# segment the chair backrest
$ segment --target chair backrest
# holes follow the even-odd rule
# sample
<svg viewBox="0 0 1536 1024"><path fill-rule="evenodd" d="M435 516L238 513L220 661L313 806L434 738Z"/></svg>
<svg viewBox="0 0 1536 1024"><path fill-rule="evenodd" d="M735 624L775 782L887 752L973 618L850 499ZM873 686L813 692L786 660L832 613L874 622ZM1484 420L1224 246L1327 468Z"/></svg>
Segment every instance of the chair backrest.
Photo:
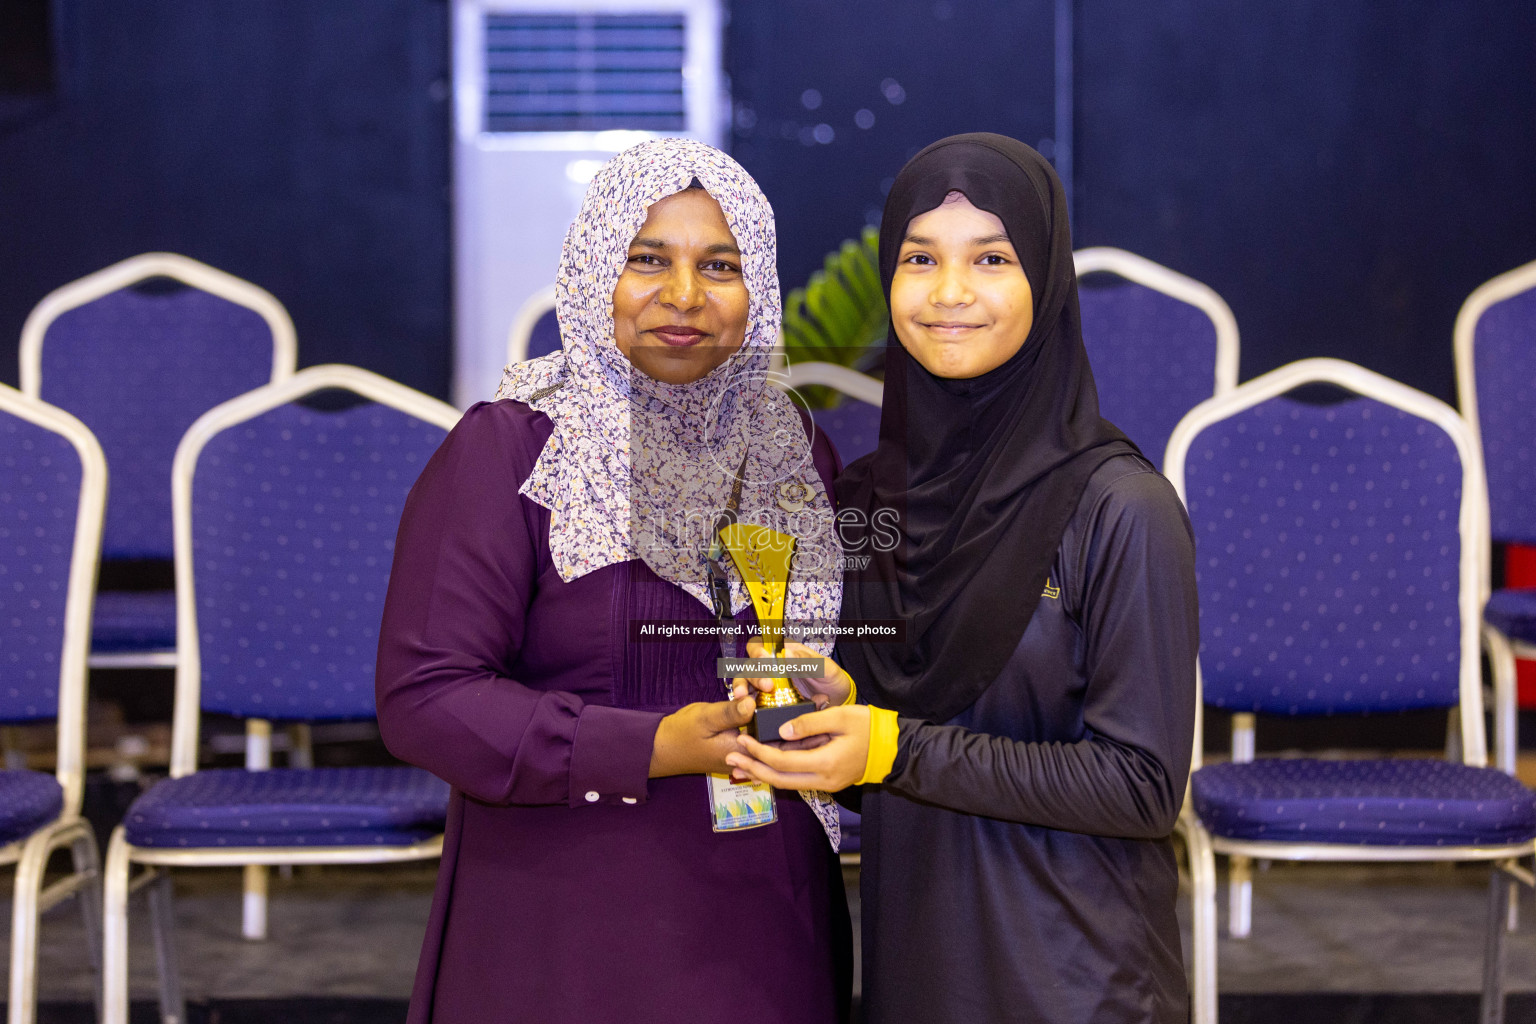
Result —
<svg viewBox="0 0 1536 1024"><path fill-rule="evenodd" d="M200 416L177 450L173 473L178 656L172 773L179 776L195 771L200 709L263 719L315 721L372 718L374 666L380 621L402 505L423 467L461 414L446 404L355 366L317 366L223 404ZM328 411L299 402L318 391L347 391L367 401Z"/></svg>
<svg viewBox="0 0 1536 1024"><path fill-rule="evenodd" d="M1492 539L1536 545L1536 419L1536 261L1494 278L1474 291L1465 302L1457 318L1454 333L1458 399L1483 458L1488 485Z"/></svg>
<svg viewBox="0 0 1536 1024"><path fill-rule="evenodd" d="M883 383L877 379L844 366L825 362L802 362L783 369L784 386L794 389L810 386L824 386L839 392L842 397L838 404L828 409L810 409L813 423L831 439L844 465L875 449L878 439Z"/></svg>
<svg viewBox="0 0 1536 1024"><path fill-rule="evenodd" d="M1082 334L1099 394L1101 411L1139 445L1148 459L1160 465L1169 435L1183 414L1205 399L1231 391L1237 385L1239 353L1238 327L1229 306L1210 287L1145 258L1108 246L1076 251L1074 260L1078 276Z"/></svg>
<svg viewBox="0 0 1536 1024"><path fill-rule="evenodd" d="M274 297L256 286L184 256L152 252L128 259L57 289L41 301L24 324L20 348L20 389L73 413L99 437L113 474L104 538L105 558L171 558L170 465L178 440L198 415L215 405L255 387L291 376L297 358L292 320Z"/></svg>
<svg viewBox="0 0 1536 1024"><path fill-rule="evenodd" d="M551 285L532 295L519 310L513 321L509 334L507 362L514 363L543 356L561 350L562 346L555 309L556 287Z"/></svg>
<svg viewBox="0 0 1536 1024"><path fill-rule="evenodd" d="M1480 566L1488 542L1481 467L1465 424L1447 404L1358 366L1333 359L1308 359L1283 367L1196 407L1179 423L1168 446L1165 473L1186 503L1195 533L1202 634L1200 661L1204 703L1232 711L1303 715L1461 707L1464 761L1486 765L1478 646ZM1354 395L1334 404L1308 404L1287 393L1310 384L1330 384Z"/></svg>
<svg viewBox="0 0 1536 1024"><path fill-rule="evenodd" d="M107 483L106 461L95 438L78 418L0 384L0 637L0 721L11 723L57 718L57 777L64 790L64 814L78 815L83 793L86 672L94 588L100 552Z"/></svg>

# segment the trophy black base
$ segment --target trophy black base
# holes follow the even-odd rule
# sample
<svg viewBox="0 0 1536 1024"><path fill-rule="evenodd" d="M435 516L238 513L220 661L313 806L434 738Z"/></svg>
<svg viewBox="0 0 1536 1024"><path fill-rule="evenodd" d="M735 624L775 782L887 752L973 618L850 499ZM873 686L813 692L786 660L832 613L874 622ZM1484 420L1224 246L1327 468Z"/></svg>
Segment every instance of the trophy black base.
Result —
<svg viewBox="0 0 1536 1024"><path fill-rule="evenodd" d="M762 707L757 709L754 717L748 728L749 734L761 742L777 742L783 740L779 732L781 725L816 709L814 703L807 701L794 704L776 707Z"/></svg>

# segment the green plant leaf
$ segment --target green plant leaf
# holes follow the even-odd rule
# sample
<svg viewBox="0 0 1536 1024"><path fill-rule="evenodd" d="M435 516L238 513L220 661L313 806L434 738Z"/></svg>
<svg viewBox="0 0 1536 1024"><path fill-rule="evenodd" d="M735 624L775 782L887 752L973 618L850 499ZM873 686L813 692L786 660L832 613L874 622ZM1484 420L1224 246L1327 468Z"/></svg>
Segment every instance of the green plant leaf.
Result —
<svg viewBox="0 0 1536 1024"><path fill-rule="evenodd" d="M822 332L814 320L806 316L803 309L805 296L802 289L792 293L784 311L783 328L787 353L795 353L790 362L820 360L835 355L835 348Z"/></svg>
<svg viewBox="0 0 1536 1024"><path fill-rule="evenodd" d="M786 295L783 317L786 359L789 363L825 361L858 368L876 366L888 329L888 317L878 271L878 230L867 227L858 240L847 240L825 258L823 268L812 274L806 285ZM814 405L821 408L838 400L838 394L830 389L814 388L805 397Z"/></svg>
<svg viewBox="0 0 1536 1024"><path fill-rule="evenodd" d="M859 319L845 286L833 279L813 277L806 287L806 304L811 314L832 334L838 338L854 339L857 335Z"/></svg>

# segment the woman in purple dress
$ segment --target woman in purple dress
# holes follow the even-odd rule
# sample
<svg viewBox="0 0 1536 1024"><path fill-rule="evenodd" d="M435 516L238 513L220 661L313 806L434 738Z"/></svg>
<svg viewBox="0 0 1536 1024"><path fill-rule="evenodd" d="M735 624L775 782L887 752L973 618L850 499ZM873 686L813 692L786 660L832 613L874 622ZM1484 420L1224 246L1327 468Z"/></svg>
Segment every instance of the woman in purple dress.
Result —
<svg viewBox="0 0 1536 1024"><path fill-rule="evenodd" d="M496 401L471 407L424 470L403 512L376 670L379 723L391 751L453 785L441 870L411 1003L411 1024L686 1022L831 1024L845 1013L849 962L847 912L821 800L776 793L777 822L748 830L717 832L707 772L723 773L751 702L730 702L715 663L723 648L706 627L689 636L653 626L714 626L703 548L722 508L797 537L787 619L835 623L842 593L828 496L837 458L765 377L780 318L772 211L753 180L729 157L697 142L658 139L622 152L594 178L564 244L556 287L563 352L510 367ZM746 588L731 574L729 612L749 630L755 625ZM746 927L769 940L750 960L737 954Z"/></svg>

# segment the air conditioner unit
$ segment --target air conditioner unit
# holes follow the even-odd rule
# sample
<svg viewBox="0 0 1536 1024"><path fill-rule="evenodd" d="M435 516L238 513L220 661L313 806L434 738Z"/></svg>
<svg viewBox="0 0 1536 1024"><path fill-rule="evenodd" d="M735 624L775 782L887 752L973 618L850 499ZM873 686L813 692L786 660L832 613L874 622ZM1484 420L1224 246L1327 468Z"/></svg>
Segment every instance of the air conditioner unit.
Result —
<svg viewBox="0 0 1536 1024"><path fill-rule="evenodd" d="M454 121L455 339L454 401L462 407L493 396L504 361L509 329L524 300L553 282L566 229L577 213L586 186L598 168L616 152L645 139L664 135L692 137L718 146L728 108L720 65L721 17L718 0L454 0Z"/></svg>

